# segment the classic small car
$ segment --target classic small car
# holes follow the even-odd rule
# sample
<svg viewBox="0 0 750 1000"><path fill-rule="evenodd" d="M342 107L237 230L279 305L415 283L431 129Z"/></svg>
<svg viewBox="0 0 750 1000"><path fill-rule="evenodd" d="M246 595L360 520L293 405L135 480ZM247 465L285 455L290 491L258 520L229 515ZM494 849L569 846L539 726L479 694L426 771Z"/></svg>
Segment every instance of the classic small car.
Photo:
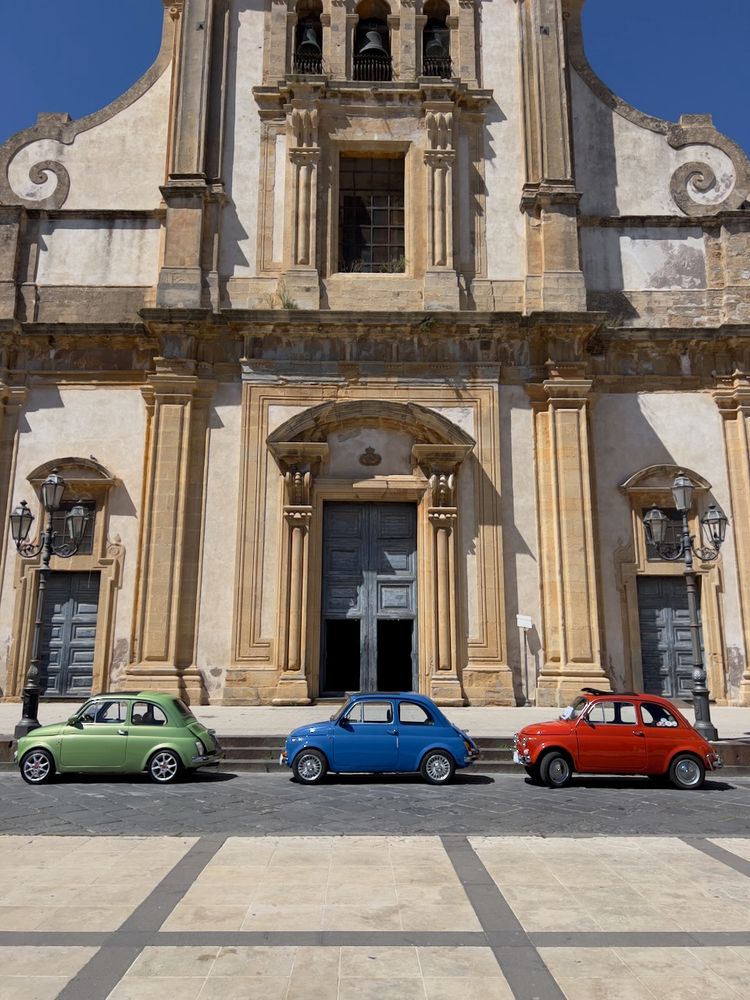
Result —
<svg viewBox="0 0 750 1000"><path fill-rule="evenodd" d="M297 728L287 738L279 763L292 769L295 779L304 784L320 783L329 771L339 773L371 772L420 773L426 782L437 786L451 782L456 769L468 766L478 758L479 752L473 740L449 721L428 697L412 693L362 693L353 695L330 720Z"/></svg>
<svg viewBox="0 0 750 1000"><path fill-rule="evenodd" d="M514 760L525 768L532 781L541 782L551 787L563 787L569 783L573 772L595 774L645 775L655 779L666 778L679 789L698 789L703 784L706 771L721 768L721 757L667 699L655 695L605 692L586 687L557 720L527 725L514 736Z"/></svg>
<svg viewBox="0 0 750 1000"><path fill-rule="evenodd" d="M146 773L157 784L170 784L184 774L200 767L217 765L224 754L212 731L205 728L182 701L171 695L149 691L107 693L91 698L67 721L37 728L18 740L15 755L23 779L30 784L38 785L51 781L55 773L84 772Z"/></svg>

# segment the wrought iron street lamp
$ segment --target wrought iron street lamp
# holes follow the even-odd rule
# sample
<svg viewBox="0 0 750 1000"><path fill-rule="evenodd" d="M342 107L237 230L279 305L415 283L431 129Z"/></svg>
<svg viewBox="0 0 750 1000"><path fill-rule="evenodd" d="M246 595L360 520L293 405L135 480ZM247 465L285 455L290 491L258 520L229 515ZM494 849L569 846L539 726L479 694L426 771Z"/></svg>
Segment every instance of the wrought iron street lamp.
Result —
<svg viewBox="0 0 750 1000"><path fill-rule="evenodd" d="M706 674L703 662L698 614L697 581L693 563L693 554L705 563L716 560L725 537L728 520L722 510L712 504L700 520L702 545L696 545L694 537L690 535L688 515L692 505L694 483L680 471L673 484L672 493L675 507L681 515L681 529L679 541L667 538L666 531L669 520L665 513L657 507L651 508L643 518L647 541L655 550L659 558L668 561L684 560L692 652L692 669L695 728L708 740L717 740L718 734L710 719L709 693L706 684Z"/></svg>
<svg viewBox="0 0 750 1000"><path fill-rule="evenodd" d="M15 738L25 735L40 725L37 717L39 698L47 686L46 668L42 671L40 661L40 641L43 617L45 595L51 557L68 558L77 552L83 539L89 514L81 504L75 504L66 515L63 539L58 539L53 523L53 516L60 508L66 485L62 477L54 469L41 486L42 503L47 515L45 527L38 542L34 543L27 540L35 517L24 500L10 514L11 535L19 553L23 558L32 559L41 554L36 609L31 656L24 686L22 718L15 728Z"/></svg>

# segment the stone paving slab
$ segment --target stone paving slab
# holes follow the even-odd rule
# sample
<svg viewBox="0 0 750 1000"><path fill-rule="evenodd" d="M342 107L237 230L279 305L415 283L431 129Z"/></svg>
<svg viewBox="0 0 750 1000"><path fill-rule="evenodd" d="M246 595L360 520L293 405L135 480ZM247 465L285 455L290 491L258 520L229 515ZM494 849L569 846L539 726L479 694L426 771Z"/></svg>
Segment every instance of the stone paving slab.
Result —
<svg viewBox="0 0 750 1000"><path fill-rule="evenodd" d="M10 883L25 853L40 860L37 882L51 891L74 863L95 872L109 852L115 867L141 858L146 871L154 860L166 861L145 900L124 904L130 915L113 932L49 929L0 931L0 1000L144 1000L174 997L208 1000L396 1000L650 1000L678 1000L698 996L712 1000L744 1000L750 978L750 838L603 837L589 838L458 836L441 837L298 837L170 839L118 838L0 838L0 910L5 906ZM234 885L249 914L265 888L286 890L276 904L291 911L297 893L322 894L323 912L309 912L306 931L292 931L284 925L262 931L227 930L209 923L167 931L195 890L214 892L218 900ZM460 895L472 915L472 930L464 930L462 914L441 931L410 928L409 909L414 890L423 886L427 900L436 884ZM325 930L325 905L334 905L342 886L355 888L359 929ZM377 887L387 884L396 893L399 928L389 931L382 928ZM624 904L642 917L639 931L609 918L626 895ZM670 926L652 923L655 903L672 913Z"/></svg>
<svg viewBox="0 0 750 1000"><path fill-rule="evenodd" d="M196 716L223 736L246 735L260 736L285 734L295 727L326 719L337 709L339 703L326 702L318 705L289 707L281 706L192 706ZM525 725L554 718L559 714L559 709L552 708L491 706L484 707L444 708L445 714L462 729L467 729L474 737L491 738L511 736ZM750 708L711 706L712 719L721 739L750 738ZM42 702L39 707L39 720L43 725L64 720L80 707L81 702ZM0 734L12 734L20 716L20 704L15 702L0 702ZM680 704L680 709L690 722L695 721L691 707Z"/></svg>

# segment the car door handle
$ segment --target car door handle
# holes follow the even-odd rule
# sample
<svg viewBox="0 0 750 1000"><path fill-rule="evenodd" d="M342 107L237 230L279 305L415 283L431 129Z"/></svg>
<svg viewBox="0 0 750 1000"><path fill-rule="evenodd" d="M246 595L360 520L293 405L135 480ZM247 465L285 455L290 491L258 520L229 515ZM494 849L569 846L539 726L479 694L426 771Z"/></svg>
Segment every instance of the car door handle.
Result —
<svg viewBox="0 0 750 1000"><path fill-rule="evenodd" d="M122 735L124 736L128 735L128 731L124 729L118 729L117 731L118 735Z"/></svg>
<svg viewBox="0 0 750 1000"><path fill-rule="evenodd" d="M397 729L390 729L386 731L389 733L387 734L396 735L397 735L398 731Z"/></svg>
<svg viewBox="0 0 750 1000"><path fill-rule="evenodd" d="M645 737L645 733L642 731L635 730L637 731L633 731L633 735L636 736L641 737Z"/></svg>

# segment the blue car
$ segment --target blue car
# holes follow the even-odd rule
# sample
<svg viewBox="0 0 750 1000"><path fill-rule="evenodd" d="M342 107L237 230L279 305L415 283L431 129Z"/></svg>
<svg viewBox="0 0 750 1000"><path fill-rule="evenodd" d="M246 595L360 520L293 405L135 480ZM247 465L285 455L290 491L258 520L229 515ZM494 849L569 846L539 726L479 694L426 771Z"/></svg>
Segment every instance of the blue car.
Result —
<svg viewBox="0 0 750 1000"><path fill-rule="evenodd" d="M420 773L429 784L442 785L451 781L457 768L465 768L479 757L478 748L468 735L450 722L429 698L415 693L384 694L380 693L354 694L330 720L297 728L287 737L279 764L291 768L297 781L304 784L320 783L329 771L339 773L372 772Z"/></svg>

